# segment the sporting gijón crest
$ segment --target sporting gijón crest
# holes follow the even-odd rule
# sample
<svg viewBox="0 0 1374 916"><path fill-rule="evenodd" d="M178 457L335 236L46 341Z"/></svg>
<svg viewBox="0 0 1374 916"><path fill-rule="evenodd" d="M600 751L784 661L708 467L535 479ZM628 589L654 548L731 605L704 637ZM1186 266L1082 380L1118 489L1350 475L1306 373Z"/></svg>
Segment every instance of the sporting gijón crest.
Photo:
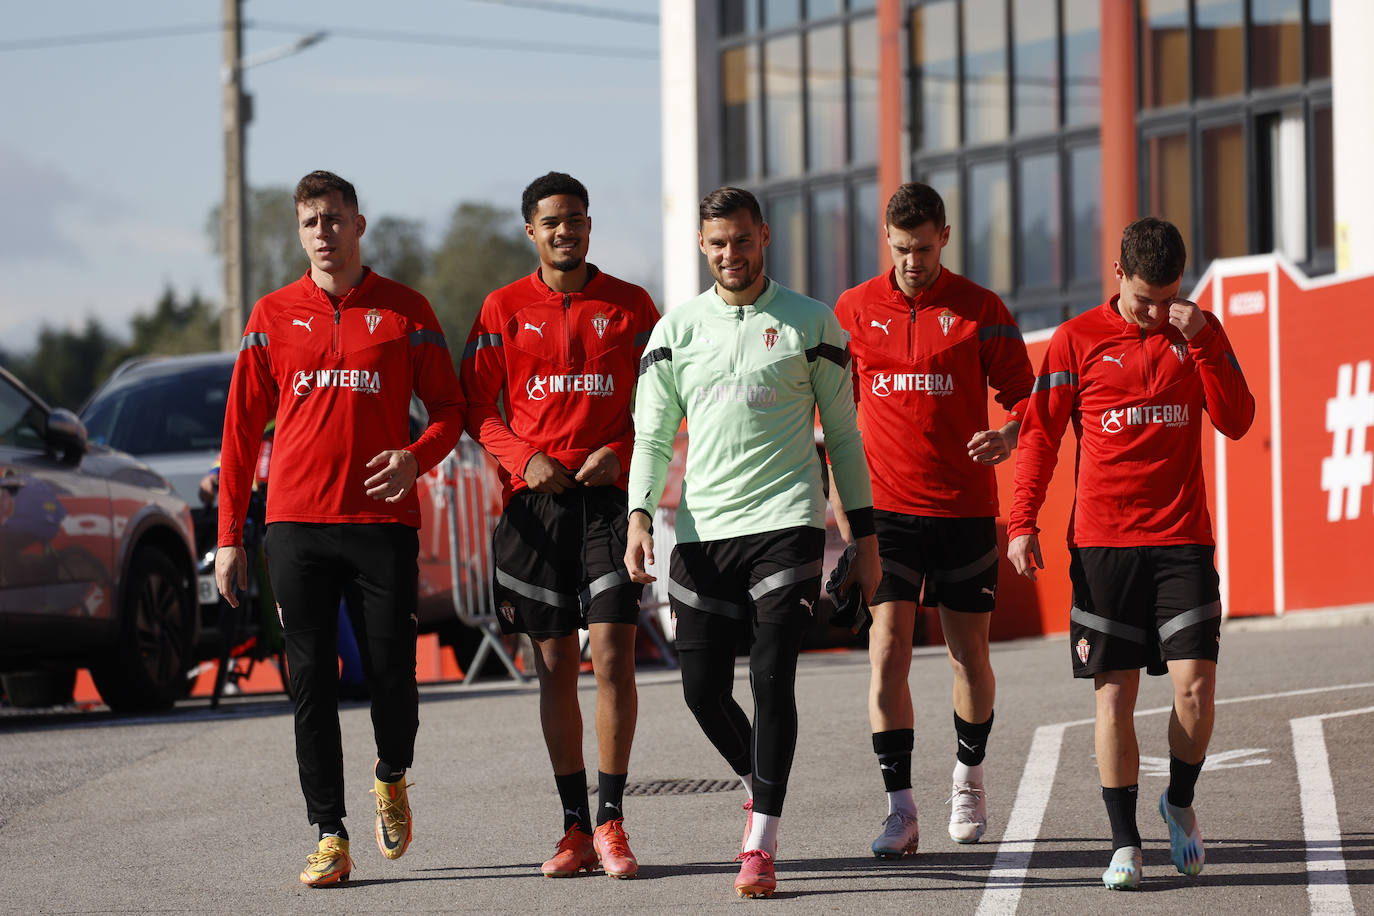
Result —
<svg viewBox="0 0 1374 916"><path fill-rule="evenodd" d="M949 331L957 317L952 311L946 307L937 317L941 329L944 336L948 336Z"/></svg>
<svg viewBox="0 0 1374 916"><path fill-rule="evenodd" d="M778 333L777 329L773 327L768 327L763 333L765 349L771 351L775 345L778 339Z"/></svg>
<svg viewBox="0 0 1374 916"><path fill-rule="evenodd" d="M603 339L610 322L610 318L601 310L590 320L599 339Z"/></svg>
<svg viewBox="0 0 1374 916"><path fill-rule="evenodd" d="M370 334L374 333L382 317L380 312L375 308L368 311L365 316L365 320Z"/></svg>

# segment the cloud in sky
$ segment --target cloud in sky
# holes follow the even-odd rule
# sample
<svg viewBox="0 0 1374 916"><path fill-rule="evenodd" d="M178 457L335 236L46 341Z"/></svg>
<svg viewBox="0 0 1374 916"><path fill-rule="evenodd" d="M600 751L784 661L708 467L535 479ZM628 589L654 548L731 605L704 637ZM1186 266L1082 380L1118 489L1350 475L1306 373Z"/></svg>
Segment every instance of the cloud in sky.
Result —
<svg viewBox="0 0 1374 916"><path fill-rule="evenodd" d="M97 197L57 168L28 158L8 146L0 145L0 199L6 202L0 220L0 263L26 261L35 258L56 261L81 257L80 247L63 227L60 217L64 208L96 201Z"/></svg>

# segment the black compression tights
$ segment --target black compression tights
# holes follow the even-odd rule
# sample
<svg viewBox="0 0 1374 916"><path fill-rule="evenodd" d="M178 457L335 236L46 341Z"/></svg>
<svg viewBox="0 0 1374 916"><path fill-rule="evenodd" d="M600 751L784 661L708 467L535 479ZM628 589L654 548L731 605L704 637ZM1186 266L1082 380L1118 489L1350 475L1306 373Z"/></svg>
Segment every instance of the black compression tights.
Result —
<svg viewBox="0 0 1374 916"><path fill-rule="evenodd" d="M710 646L679 651L685 700L705 734L738 775L753 774L753 811L776 816L781 814L798 731L795 691L796 668L803 635L799 627L759 624L750 653L750 677L754 698L754 727L732 695L735 641L738 631L733 625L711 628Z"/></svg>

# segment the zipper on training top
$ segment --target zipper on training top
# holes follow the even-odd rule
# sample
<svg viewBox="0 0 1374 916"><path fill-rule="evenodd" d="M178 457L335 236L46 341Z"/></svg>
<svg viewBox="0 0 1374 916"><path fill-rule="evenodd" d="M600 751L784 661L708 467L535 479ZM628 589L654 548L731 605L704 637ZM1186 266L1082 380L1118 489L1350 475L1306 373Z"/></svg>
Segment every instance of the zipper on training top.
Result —
<svg viewBox="0 0 1374 916"><path fill-rule="evenodd" d="M340 353L340 329L341 311L339 305L331 303L334 315L331 333L331 356L338 356Z"/></svg>
<svg viewBox="0 0 1374 916"><path fill-rule="evenodd" d="M566 292L562 294L564 314L563 319L563 342L564 346L563 355L563 365L566 367L570 365L571 343L570 321L571 293Z"/></svg>

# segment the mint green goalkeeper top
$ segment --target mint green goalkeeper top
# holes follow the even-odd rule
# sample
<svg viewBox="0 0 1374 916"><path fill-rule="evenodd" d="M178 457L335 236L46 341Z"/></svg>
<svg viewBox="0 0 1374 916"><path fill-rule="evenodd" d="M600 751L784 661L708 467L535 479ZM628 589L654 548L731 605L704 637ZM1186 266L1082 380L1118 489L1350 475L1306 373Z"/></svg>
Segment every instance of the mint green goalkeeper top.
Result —
<svg viewBox="0 0 1374 916"><path fill-rule="evenodd" d="M825 528L824 465L815 448L814 425L817 409L840 496L847 511L872 506L871 484L858 428L847 337L830 308L769 280L754 305L729 306L713 288L667 313L653 329L641 362L634 412L635 438L629 477L629 510L641 509L652 516L660 500L676 434L685 416L689 438L683 487L676 518L676 537L679 542L711 541L804 526Z"/></svg>

